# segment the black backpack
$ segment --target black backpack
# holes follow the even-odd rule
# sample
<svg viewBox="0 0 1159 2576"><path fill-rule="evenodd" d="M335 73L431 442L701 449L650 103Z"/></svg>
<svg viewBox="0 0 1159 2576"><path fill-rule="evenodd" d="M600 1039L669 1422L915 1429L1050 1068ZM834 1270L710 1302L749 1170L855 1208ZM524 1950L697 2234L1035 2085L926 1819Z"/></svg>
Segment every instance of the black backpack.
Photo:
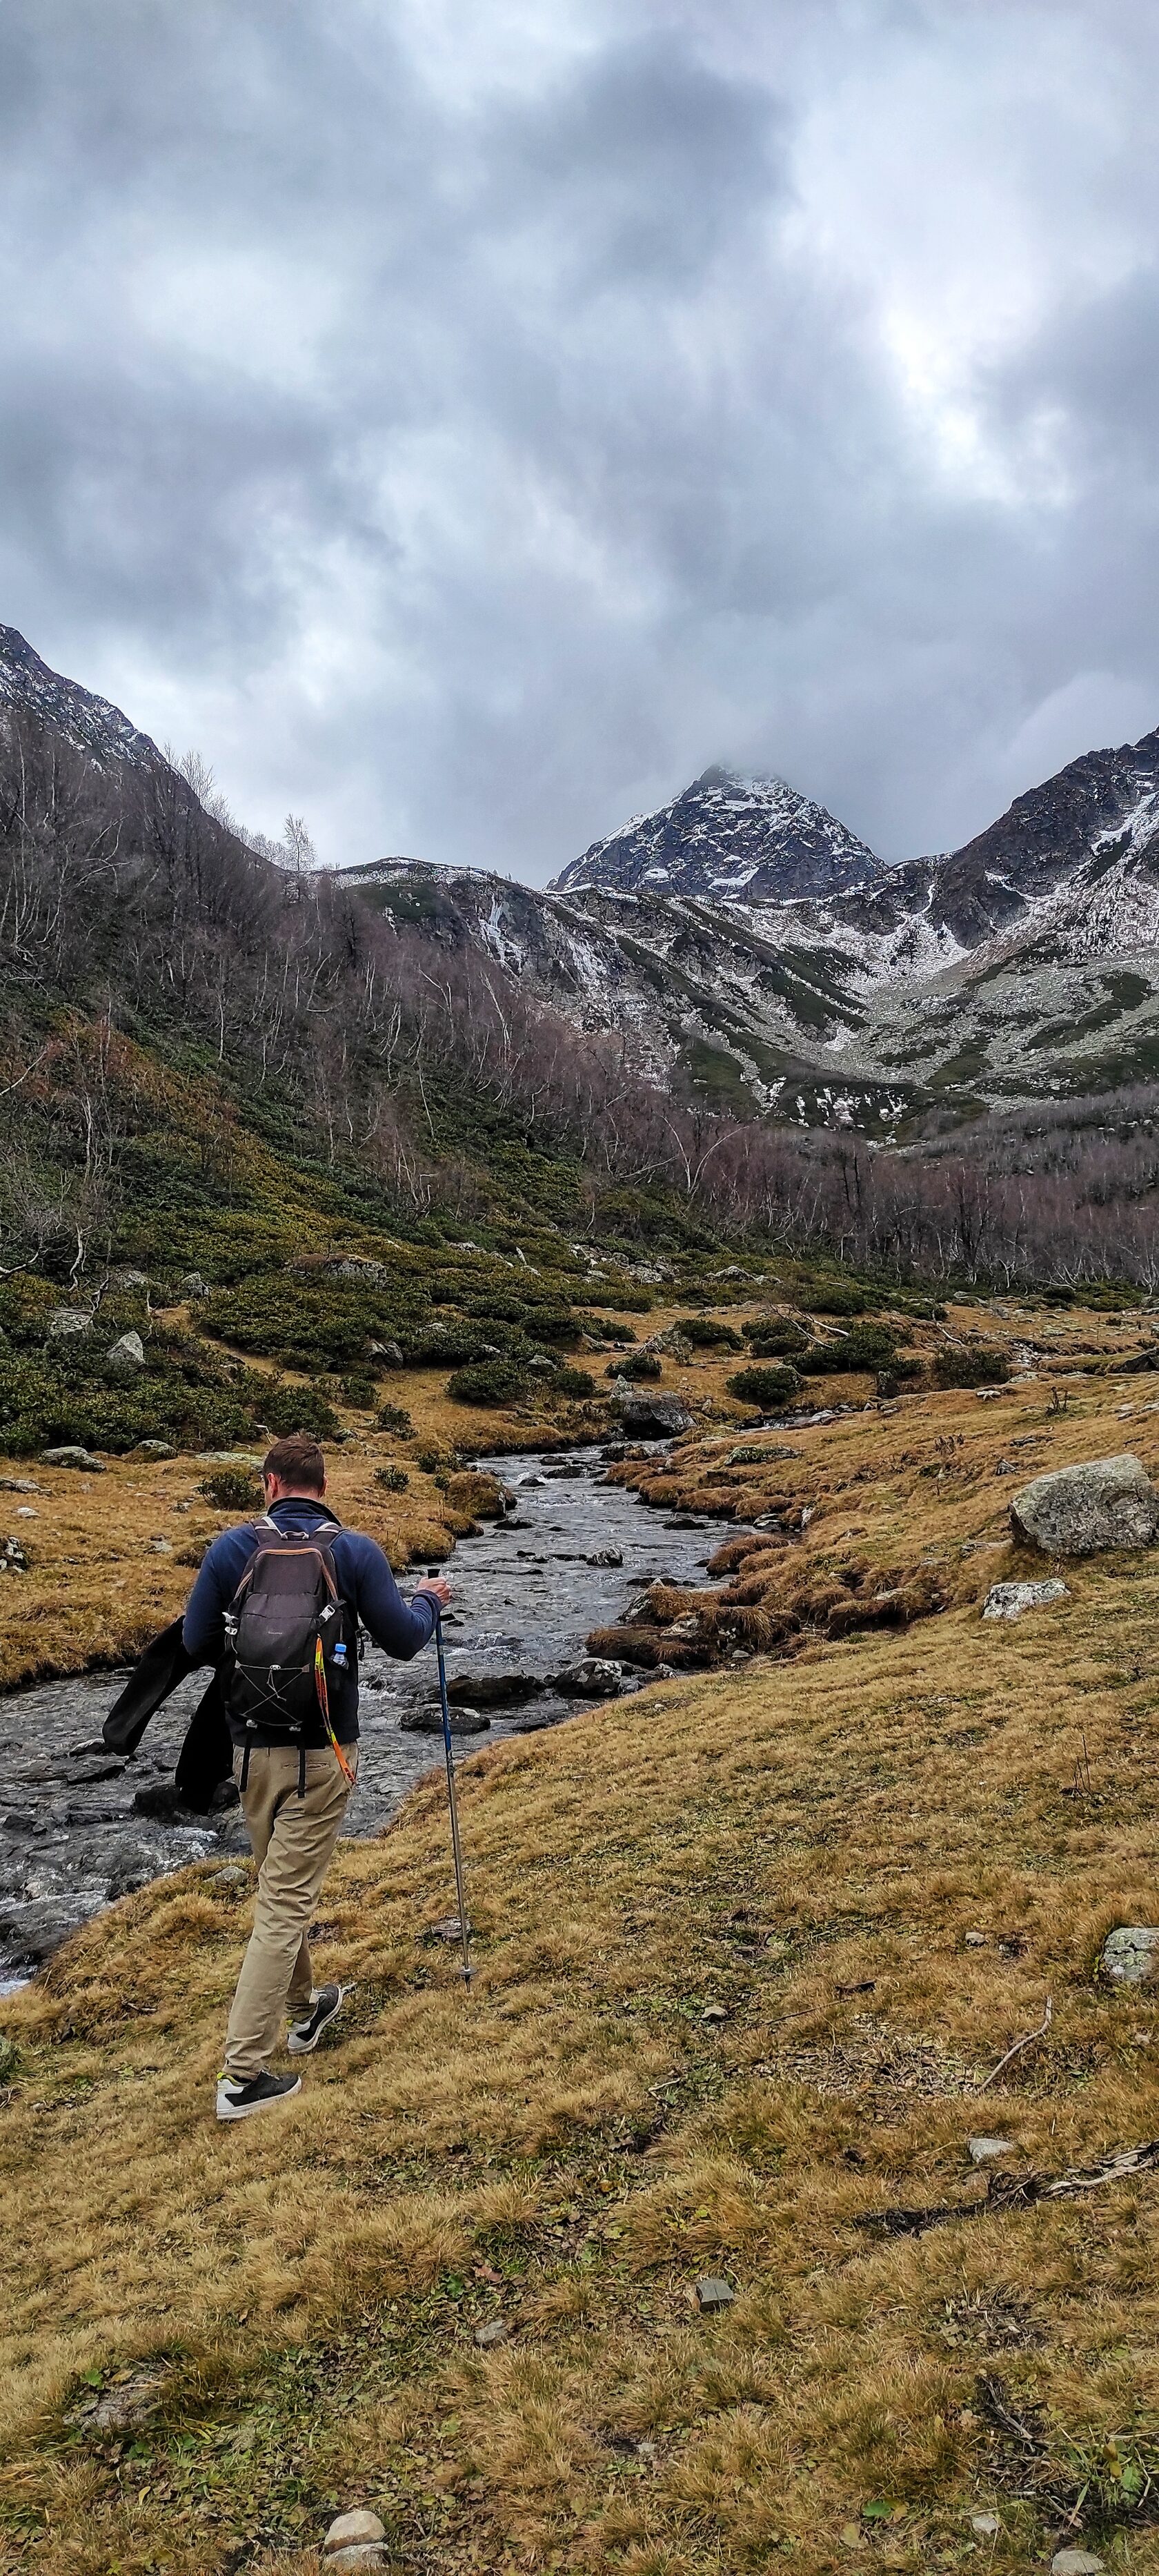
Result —
<svg viewBox="0 0 1159 2576"><path fill-rule="evenodd" d="M329 1687L343 1674L355 1670L356 1619L340 1593L331 1556L336 1529L300 1535L284 1534L271 1519L257 1522L258 1539L223 1622L231 1658L226 1677L226 1705L232 1720L243 1727L249 1743L296 1745L299 1750L299 1794L305 1793L305 1750L330 1743L346 1776L352 1777L334 1735L329 1712Z"/></svg>

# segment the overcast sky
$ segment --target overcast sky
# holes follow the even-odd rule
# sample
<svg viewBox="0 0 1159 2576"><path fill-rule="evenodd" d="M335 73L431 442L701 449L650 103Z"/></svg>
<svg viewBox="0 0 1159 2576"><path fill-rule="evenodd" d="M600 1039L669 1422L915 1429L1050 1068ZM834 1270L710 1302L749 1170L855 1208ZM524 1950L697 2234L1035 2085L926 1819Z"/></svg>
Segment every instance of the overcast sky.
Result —
<svg viewBox="0 0 1159 2576"><path fill-rule="evenodd" d="M712 761L777 770L833 808L887 858L955 845L1067 757L1159 724L1159 13L1152 0L346 0L342 0L0 0L0 610L52 664L113 698L158 739L202 750L239 815L272 834L292 806L334 863L397 852L495 867L539 883L631 812L659 803Z"/></svg>

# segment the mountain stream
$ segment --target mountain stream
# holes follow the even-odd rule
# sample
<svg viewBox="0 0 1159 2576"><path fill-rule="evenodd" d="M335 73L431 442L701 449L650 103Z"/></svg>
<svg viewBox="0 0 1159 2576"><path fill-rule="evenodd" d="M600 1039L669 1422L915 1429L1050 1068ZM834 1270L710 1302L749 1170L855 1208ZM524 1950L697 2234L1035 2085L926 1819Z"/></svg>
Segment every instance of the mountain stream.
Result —
<svg viewBox="0 0 1159 2576"><path fill-rule="evenodd" d="M184 1730L208 1676L193 1673L151 1721L136 1756L129 1763L105 1751L99 1730L126 1676L106 1670L14 1692L5 1699L5 1804L0 1810L0 1987L30 1974L73 1929L120 1895L197 1859L244 1855L247 1841L236 1806L194 1819L172 1799L173 1771ZM621 1620L644 1585L664 1574L676 1583L704 1583L707 1558L723 1535L719 1522L687 1515L662 1520L633 1494L603 1482L601 1453L592 1451L482 1459L517 1497L505 1519L460 1542L446 1570L455 1596L444 1622L448 1685L486 1702L488 1680L515 1673L547 1685L511 1707L480 1709L490 1725L455 1737L456 1759L495 1738L561 1722L589 1702L551 1682L583 1658L588 1631ZM361 1774L348 1811L347 1832L365 1838L378 1833L415 1781L443 1760L441 1733L411 1731L406 1722L438 1716L436 1662L430 1648L406 1666L367 1644L360 1661Z"/></svg>

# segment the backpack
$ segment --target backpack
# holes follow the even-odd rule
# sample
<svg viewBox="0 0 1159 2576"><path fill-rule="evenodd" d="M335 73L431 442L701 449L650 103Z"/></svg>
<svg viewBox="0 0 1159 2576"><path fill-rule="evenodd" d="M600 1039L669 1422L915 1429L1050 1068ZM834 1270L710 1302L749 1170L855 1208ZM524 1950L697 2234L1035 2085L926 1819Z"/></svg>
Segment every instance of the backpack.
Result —
<svg viewBox="0 0 1159 2576"><path fill-rule="evenodd" d="M299 1752L299 1795L305 1792L305 1752L329 1742L348 1780L354 1778L334 1735L329 1710L329 1684L353 1669L357 1623L340 1594L332 1560L334 1530L294 1536L283 1533L270 1518L257 1522L258 1539L222 1623L231 1658L226 1679L226 1705L232 1719L245 1728L246 1748L242 1785L246 1784L250 1743L297 1745Z"/></svg>

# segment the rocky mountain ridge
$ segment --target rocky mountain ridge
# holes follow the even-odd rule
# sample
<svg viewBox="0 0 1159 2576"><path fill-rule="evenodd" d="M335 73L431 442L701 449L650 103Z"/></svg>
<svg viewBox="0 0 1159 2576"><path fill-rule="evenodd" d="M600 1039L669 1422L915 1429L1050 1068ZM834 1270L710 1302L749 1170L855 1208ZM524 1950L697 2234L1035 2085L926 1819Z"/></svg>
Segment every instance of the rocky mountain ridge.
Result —
<svg viewBox="0 0 1159 2576"><path fill-rule="evenodd" d="M680 1076L717 1105L772 1110L799 1123L839 1123L897 1137L919 1120L1154 1079L1159 1070L1159 731L1130 746L1087 754L1018 799L996 823L954 853L889 866L796 791L711 770L659 813L596 845L543 892L483 873L392 861L348 874L373 904L441 939L473 941L587 1027L624 1029L653 1073Z"/></svg>
<svg viewBox="0 0 1159 2576"><path fill-rule="evenodd" d="M149 737L138 730L116 706L49 667L15 628L0 624L0 707L31 714L50 726L75 748L107 767L118 761L145 767L161 762L162 755Z"/></svg>
<svg viewBox="0 0 1159 2576"><path fill-rule="evenodd" d="M492 957L583 1028L623 1032L641 1069L721 1108L862 1129L881 1139L902 1138L930 1120L953 1123L985 1109L1104 1092L1159 1078L1159 729L1135 744L1087 754L1013 802L1005 815L955 853L883 864L854 833L782 781L709 770L666 807L596 844L544 891L488 873L397 858L335 872L344 884L400 927ZM48 668L16 630L0 627L0 706L31 714L102 765L159 763L163 755L117 708Z"/></svg>

